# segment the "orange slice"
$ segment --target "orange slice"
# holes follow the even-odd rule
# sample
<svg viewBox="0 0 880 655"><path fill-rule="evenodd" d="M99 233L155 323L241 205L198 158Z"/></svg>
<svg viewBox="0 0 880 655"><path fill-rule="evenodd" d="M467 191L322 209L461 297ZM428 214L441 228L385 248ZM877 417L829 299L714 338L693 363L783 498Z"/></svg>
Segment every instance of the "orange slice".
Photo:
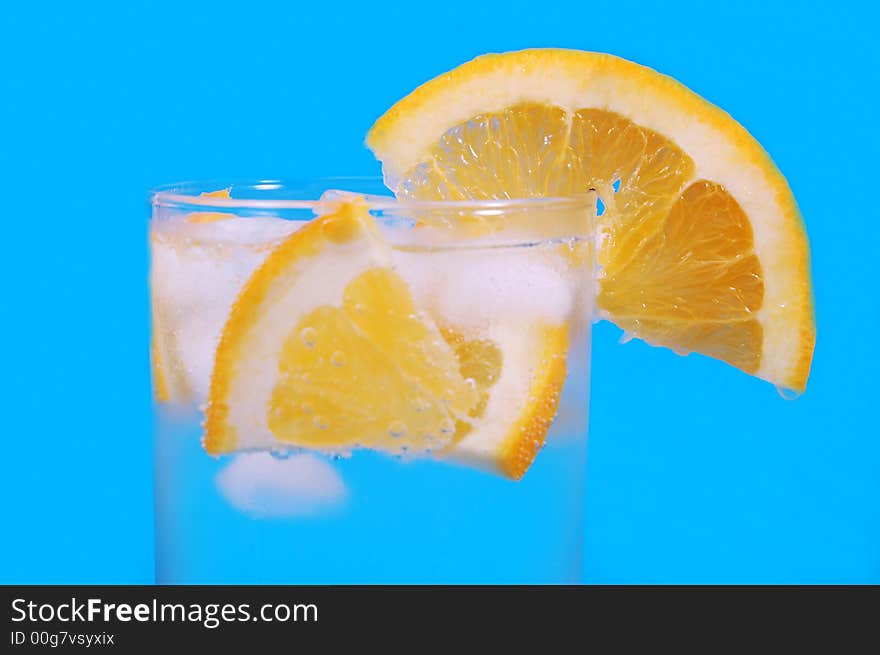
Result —
<svg viewBox="0 0 880 655"><path fill-rule="evenodd" d="M486 298L473 307L471 274L481 277L488 295L495 287L479 253L394 252L361 201L337 202L334 212L315 220L282 242L253 274L233 306L218 346L206 413L204 446L212 454L290 447L342 454L361 447L393 454L432 454L517 479L528 469L554 418L565 373L569 334L568 316L574 301L566 294L568 281L557 269L568 265L556 242L544 253L512 254L521 265L531 256L533 273L547 280L536 292L545 298L543 311L533 305L526 315L512 294L523 285L512 279L509 298Z"/></svg>
<svg viewBox="0 0 880 655"><path fill-rule="evenodd" d="M337 211L314 221L279 245L249 280L233 308L222 334L212 377L205 426L205 449L213 455L238 450L293 446L340 453L361 447L391 452L426 451L448 445L454 436L456 420L466 417L476 402L476 391L460 375L454 353L432 321L415 307L408 285L390 267L390 254L362 203L341 203Z"/></svg>
<svg viewBox="0 0 880 655"><path fill-rule="evenodd" d="M782 387L803 391L809 374L815 335L807 240L799 211L786 181L754 138L734 119L672 79L640 65L605 54L549 49L483 56L429 82L393 106L371 129L366 142L382 162L387 183L403 198L447 199L561 196L596 188L606 209L598 221L597 258L600 265L598 310L630 334L681 353L697 352L714 357Z"/></svg>

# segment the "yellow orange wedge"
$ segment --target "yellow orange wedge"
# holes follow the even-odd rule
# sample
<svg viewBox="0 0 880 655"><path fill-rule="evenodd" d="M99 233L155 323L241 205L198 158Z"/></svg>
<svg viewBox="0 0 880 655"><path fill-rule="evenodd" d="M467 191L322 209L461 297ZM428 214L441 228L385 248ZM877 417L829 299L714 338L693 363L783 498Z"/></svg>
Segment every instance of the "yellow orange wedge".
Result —
<svg viewBox="0 0 880 655"><path fill-rule="evenodd" d="M378 235L378 230L361 203L342 203L337 211L312 222L278 246L249 280L232 310L220 340L209 395L205 427L205 449L215 454L244 449L296 446L337 453L363 447L391 452L422 451L448 444L454 435L456 419L467 415L476 402L476 391L459 375L454 354L435 325L415 308L408 286L390 267L389 251Z"/></svg>
<svg viewBox="0 0 880 655"><path fill-rule="evenodd" d="M339 202L332 212L309 223L277 246L247 282L233 307L219 342L208 398L204 444L211 455L243 450L291 447L342 453L361 447L393 454L434 454L518 479L525 473L542 444L555 413L565 375L569 333L567 315L573 302L566 294L552 300L553 305L524 317L516 303L505 299L506 312L492 308L493 325L484 324L463 298L450 297L468 285L467 267L483 260L475 253L432 254L395 253L360 200ZM537 264L554 285L567 282L551 265ZM555 266L567 265L555 243L549 251ZM446 284L446 295L438 293L437 284Z"/></svg>
<svg viewBox="0 0 880 655"><path fill-rule="evenodd" d="M699 352L719 359L781 387L803 391L809 372L815 336L807 240L799 211L787 183L758 142L732 118L674 80L642 66L605 54L549 49L483 56L427 83L393 106L371 129L366 142L382 162L386 181L401 198L447 199L563 196L596 188L606 209L598 222L597 257L600 269L598 311L631 334L682 353Z"/></svg>

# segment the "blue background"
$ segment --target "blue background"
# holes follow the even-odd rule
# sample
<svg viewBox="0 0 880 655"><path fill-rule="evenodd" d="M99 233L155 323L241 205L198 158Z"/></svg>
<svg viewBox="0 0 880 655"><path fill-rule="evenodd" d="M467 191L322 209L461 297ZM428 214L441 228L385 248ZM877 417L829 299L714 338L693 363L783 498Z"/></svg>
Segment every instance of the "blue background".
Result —
<svg viewBox="0 0 880 655"><path fill-rule="evenodd" d="M876 418L880 298L877 292L877 166L875 9L844 1L790 9L790 3L556 3L362 3L197 4L152 2L4 8L0 17L0 164L2 175L2 408L0 582L152 582L153 569L146 231L147 189L159 183L198 178L301 177L379 172L362 139L375 117L416 85L481 53L533 46L560 46L611 52L669 73L734 115L764 144L788 178L800 203L812 243L818 338L810 386L801 400L784 402L772 387L703 357L683 357L636 342L618 345L619 330L604 323L595 328L585 572L590 582L880 582L880 439Z"/></svg>

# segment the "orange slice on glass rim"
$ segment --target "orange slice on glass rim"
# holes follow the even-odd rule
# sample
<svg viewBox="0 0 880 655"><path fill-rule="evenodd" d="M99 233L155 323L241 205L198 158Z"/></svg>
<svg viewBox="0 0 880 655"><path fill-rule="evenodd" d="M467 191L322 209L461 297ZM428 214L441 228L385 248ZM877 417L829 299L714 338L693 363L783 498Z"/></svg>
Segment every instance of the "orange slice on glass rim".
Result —
<svg viewBox="0 0 880 655"><path fill-rule="evenodd" d="M680 353L696 352L719 359L782 388L803 391L809 374L815 336L808 244L798 207L786 181L759 143L734 119L676 81L643 66L607 54L549 49L482 56L421 86L382 116L368 133L367 144L382 162L386 182L400 197L424 199L473 199L562 196L596 188L605 207L598 226L597 257L600 267L597 303L600 315L616 323L629 334Z"/></svg>

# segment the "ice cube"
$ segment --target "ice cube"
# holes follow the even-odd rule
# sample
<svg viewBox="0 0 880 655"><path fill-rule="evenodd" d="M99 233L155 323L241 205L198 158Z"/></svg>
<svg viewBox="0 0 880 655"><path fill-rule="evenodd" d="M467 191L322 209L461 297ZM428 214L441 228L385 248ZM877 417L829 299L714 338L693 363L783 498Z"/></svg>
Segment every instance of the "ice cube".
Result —
<svg viewBox="0 0 880 655"><path fill-rule="evenodd" d="M340 505L347 499L347 489L341 477L328 461L311 453L295 454L285 458L278 458L267 452L240 453L216 475L215 483L228 503L243 513L260 518L280 518L313 515Z"/></svg>
<svg viewBox="0 0 880 655"><path fill-rule="evenodd" d="M207 397L217 344L233 304L243 286L272 249L287 236L298 229L303 223L272 217L231 218L199 223L189 221L187 215L173 218L165 218L154 222L151 237L151 288L153 296L154 329L162 331L166 354L171 360L163 363L183 379L191 400L202 403Z"/></svg>
<svg viewBox="0 0 880 655"><path fill-rule="evenodd" d="M461 328L481 328L496 322L521 321L541 321L555 325L566 322L570 316L575 288L573 273L559 255L559 244L530 246L432 251L395 251L394 266L408 282L418 302L447 324Z"/></svg>

